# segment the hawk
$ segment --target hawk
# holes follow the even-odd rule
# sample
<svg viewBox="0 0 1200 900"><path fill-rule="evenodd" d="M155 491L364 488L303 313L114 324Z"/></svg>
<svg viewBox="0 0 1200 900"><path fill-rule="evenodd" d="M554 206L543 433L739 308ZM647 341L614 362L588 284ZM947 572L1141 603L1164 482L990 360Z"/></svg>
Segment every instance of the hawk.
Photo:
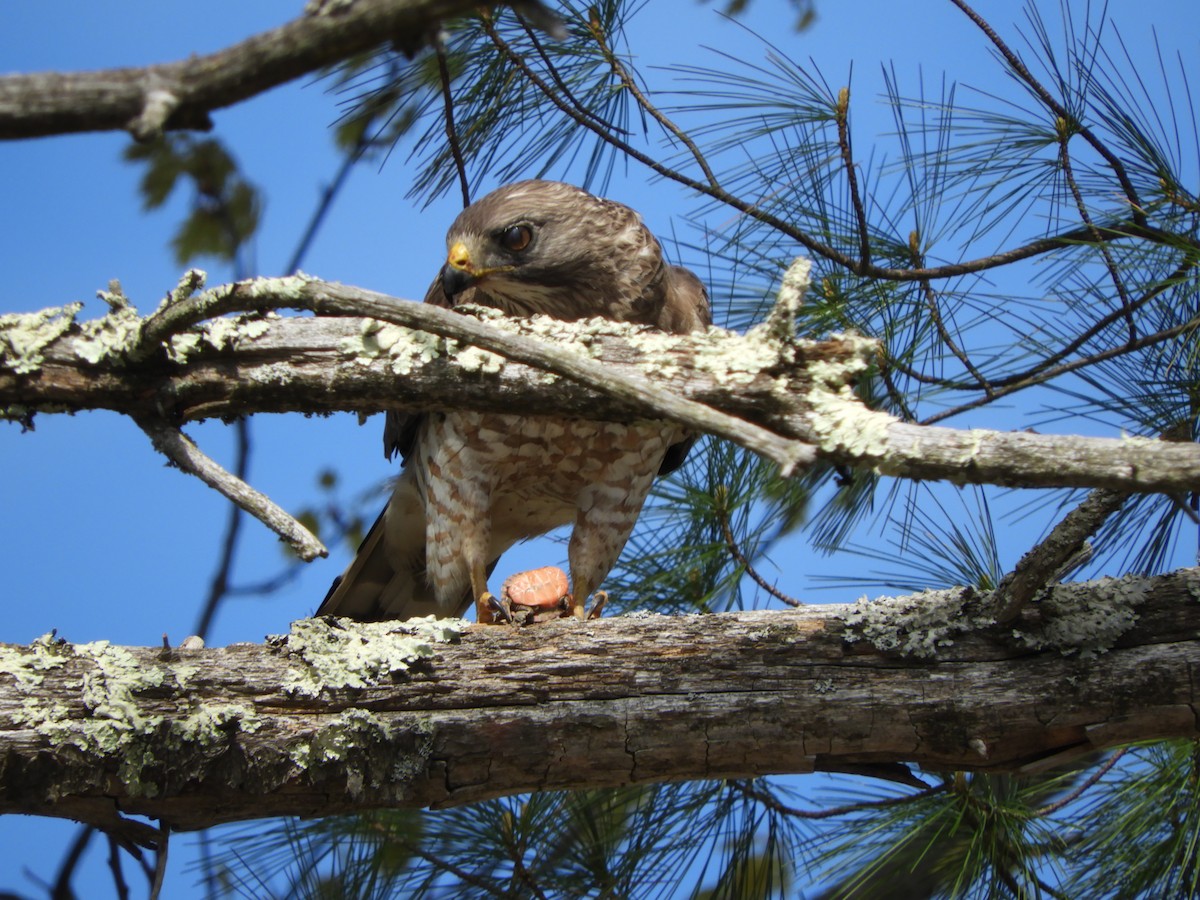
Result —
<svg viewBox="0 0 1200 900"><path fill-rule="evenodd" d="M389 413L383 439L388 459L398 452L405 461L389 502L343 575L335 581L317 613L369 620L462 614L474 601L480 622L495 622L498 605L486 581L501 554L517 542L572 523L568 554L572 585L569 609L582 619L586 602L615 563L630 534L655 476L679 467L694 438L674 423L647 420L628 424L495 412L448 411L413 415ZM519 317L543 314L567 321L597 316L682 333L703 329L711 322L707 294L696 275L665 262L660 245L632 209L563 183L533 179L501 187L463 210L448 230L448 257L424 301L444 307L460 304L485 305Z"/></svg>

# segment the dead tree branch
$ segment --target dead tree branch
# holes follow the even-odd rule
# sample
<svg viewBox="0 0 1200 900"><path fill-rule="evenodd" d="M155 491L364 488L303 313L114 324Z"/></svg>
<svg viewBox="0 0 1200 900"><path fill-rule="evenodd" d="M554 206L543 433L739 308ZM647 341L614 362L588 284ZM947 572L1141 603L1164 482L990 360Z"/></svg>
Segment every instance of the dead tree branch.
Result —
<svg viewBox="0 0 1200 900"><path fill-rule="evenodd" d="M165 64L86 72L17 74L0 77L0 140L90 131L126 130L139 139L148 139L167 129L211 127L209 114L257 95L279 85L389 42L411 54L428 43L442 21L476 11L477 4L460 0L355 0L349 3L310 3L308 13L275 29L256 35L218 52ZM545 25L558 20L547 12L535 20ZM525 2L523 8L541 4Z"/></svg>
<svg viewBox="0 0 1200 900"><path fill-rule="evenodd" d="M191 651L70 644L47 637L28 647L0 646L0 811L71 817L152 842L154 829L126 820L126 815L150 815L179 830L265 816L333 814L377 808L457 805L516 792L828 770L901 761L932 769L1027 772L1128 741L1196 736L1200 570L1183 570L1167 576L1059 585L1009 626L987 625L988 597L962 589L847 605L705 616L634 616L586 622L558 621L532 628L466 627L451 620L355 625L343 620L301 620L288 636L260 644Z"/></svg>
<svg viewBox="0 0 1200 900"><path fill-rule="evenodd" d="M1200 490L1200 446L1137 438L1106 439L909 425L865 407L853 393L853 381L874 359L874 341L845 334L821 342L795 341L766 330L743 336L715 329L701 335L674 336L605 321L505 320L484 309L468 315L303 276L242 282L195 294L180 290L171 302L144 320L125 306L96 321L76 322L73 306L0 318L0 413L26 423L35 413L107 408L144 420L171 422L271 411L332 412L461 408L548 413L594 419L669 418L737 442L778 462L785 471L818 459L901 477L1024 486L1097 487L1136 492ZM263 317L266 311L287 307L340 317L370 315L368 320ZM213 318L239 311L256 313L255 318Z"/></svg>

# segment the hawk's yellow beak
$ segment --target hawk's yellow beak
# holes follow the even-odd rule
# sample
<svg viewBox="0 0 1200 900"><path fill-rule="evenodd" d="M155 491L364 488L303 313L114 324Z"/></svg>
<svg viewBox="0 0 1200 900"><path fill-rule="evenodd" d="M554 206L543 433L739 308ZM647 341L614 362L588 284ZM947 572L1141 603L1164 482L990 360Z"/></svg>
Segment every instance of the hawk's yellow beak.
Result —
<svg viewBox="0 0 1200 900"><path fill-rule="evenodd" d="M477 272L472 263L469 251L463 242L456 242L449 250L446 263L442 270L441 281L443 291L447 297L452 299L457 295L475 284L481 273Z"/></svg>
<svg viewBox="0 0 1200 900"><path fill-rule="evenodd" d="M472 267L470 254L465 244L461 241L456 243L450 248L447 259L448 265L457 270L468 273L472 271Z"/></svg>

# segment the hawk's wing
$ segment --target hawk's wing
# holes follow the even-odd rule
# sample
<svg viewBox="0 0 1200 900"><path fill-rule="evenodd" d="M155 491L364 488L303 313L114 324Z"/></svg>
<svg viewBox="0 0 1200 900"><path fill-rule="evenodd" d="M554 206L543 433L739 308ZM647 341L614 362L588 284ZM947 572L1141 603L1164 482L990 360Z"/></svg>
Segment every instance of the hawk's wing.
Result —
<svg viewBox="0 0 1200 900"><path fill-rule="evenodd" d="M657 325L661 330L671 333L682 334L706 329L711 323L711 310L706 290L700 280L691 271L679 266L672 266L667 271L665 295ZM697 435L690 435L683 440L668 447L658 474L665 475L680 468L697 439Z"/></svg>
<svg viewBox="0 0 1200 900"><path fill-rule="evenodd" d="M418 427L423 416L421 413L404 413L396 411L386 411L383 438L385 456L390 460L397 454L405 461L412 448ZM427 291L423 302L444 308L451 308L454 304L445 296L440 274L434 280ZM461 295L463 303L469 302L474 293L475 288L470 288Z"/></svg>

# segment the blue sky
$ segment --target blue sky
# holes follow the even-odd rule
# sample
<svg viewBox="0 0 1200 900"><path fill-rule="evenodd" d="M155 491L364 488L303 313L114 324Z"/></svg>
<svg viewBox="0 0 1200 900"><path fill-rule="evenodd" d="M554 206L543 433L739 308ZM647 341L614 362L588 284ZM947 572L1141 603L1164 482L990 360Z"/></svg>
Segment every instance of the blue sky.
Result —
<svg viewBox="0 0 1200 900"><path fill-rule="evenodd" d="M0 456L3 466L0 556L5 562L5 614L0 640L24 643L54 628L68 640L150 645L187 636L208 587L226 515L226 502L197 481L166 467L134 424L111 413L39 417L32 433L0 424ZM103 312L94 293L116 277L142 311L153 308L181 274L168 243L185 205L182 193L165 209L143 214L137 192L139 170L120 161L125 134L98 134L0 143L5 228L0 250L0 314L87 299L91 315ZM853 63L855 143L860 154L892 129L890 115L881 101L880 64L893 63L905 84L948 76L987 90L1005 91L980 34L947 3L887 3L817 0L818 20L806 33L792 31L792 8L772 0L754 0L741 28L717 15L719 5L683 0L653 0L630 23L629 46L653 87L669 87L671 75L644 67L677 63L719 65L706 45L752 61L764 54L756 31L793 57L813 59L832 84L844 84ZM285 21L301 7L299 0L215 1L204 3L46 2L0 4L0 71L71 70L167 61L213 50ZM216 130L268 201L256 252L258 274L279 274L323 186L338 166L329 127L338 114L334 97L306 79L215 114ZM442 236L458 207L453 197L422 210L406 199L410 176L401 152L380 169L367 165L354 172L303 267L308 272L403 297L420 298L444 255ZM317 472L333 466L345 477L347 500L393 474L381 454L378 422L360 428L350 414L325 419L263 415L255 420L251 482L286 508L299 509L315 501ZM340 547L332 559L316 563L292 586L266 600L232 600L224 608L209 643L258 641L312 611L347 558ZM25 870L50 879L75 826L10 816L0 819L0 889L37 893ZM1196 74L1195 0L1148 0L1137 4L1114 3L1110 11L1135 53L1149 54L1152 25L1170 53L1180 49ZM656 232L670 235L688 201L681 190L630 164L607 193L638 208ZM277 572L283 557L273 536L251 521L237 564L235 582L249 583ZM169 896L190 897L190 839L184 835L173 843ZM186 429L210 455L228 462L233 439L224 424L208 423ZM977 6L1008 38L1021 14L1018 4L994 0ZM93 850L86 870L101 897L111 887L101 850ZM783 586L802 592L809 584L804 575L789 574ZM499 575L522 568L524 557L503 562ZM230 276L213 264L210 284ZM987 426L997 420L984 416L968 424ZM1017 552L1029 533L1010 538Z"/></svg>

